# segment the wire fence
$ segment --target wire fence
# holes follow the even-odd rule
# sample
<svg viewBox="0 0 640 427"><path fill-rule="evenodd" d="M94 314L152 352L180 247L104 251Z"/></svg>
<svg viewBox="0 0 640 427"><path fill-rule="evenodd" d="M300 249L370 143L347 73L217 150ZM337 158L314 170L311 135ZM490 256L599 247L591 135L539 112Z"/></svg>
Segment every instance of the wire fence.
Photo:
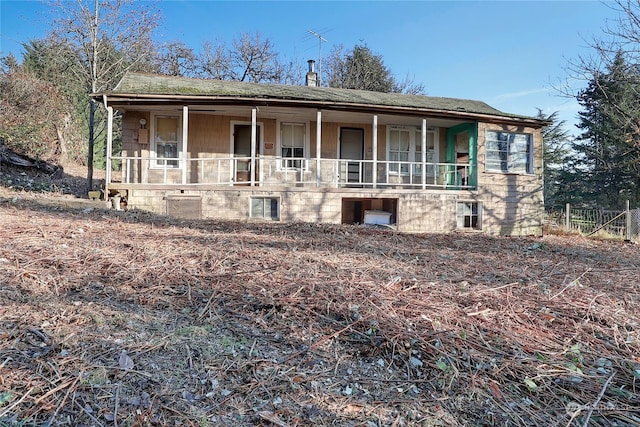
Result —
<svg viewBox="0 0 640 427"><path fill-rule="evenodd" d="M640 242L640 208L623 210L587 209L574 208L567 203L565 209L546 212L546 222L549 227L564 231L570 233L579 233L586 236L594 236L619 239Z"/></svg>

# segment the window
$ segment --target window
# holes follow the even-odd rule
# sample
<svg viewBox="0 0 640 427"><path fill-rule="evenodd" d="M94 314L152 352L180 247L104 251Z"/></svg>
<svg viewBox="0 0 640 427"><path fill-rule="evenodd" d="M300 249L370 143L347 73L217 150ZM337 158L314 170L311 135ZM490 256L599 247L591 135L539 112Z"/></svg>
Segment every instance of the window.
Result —
<svg viewBox="0 0 640 427"><path fill-rule="evenodd" d="M306 158L305 150L306 142L306 125L302 123L281 123L280 128L280 140L282 163L282 168L289 168L300 169L304 167L303 159Z"/></svg>
<svg viewBox="0 0 640 427"><path fill-rule="evenodd" d="M532 148L532 137L530 134L492 131L487 131L485 140L486 160L486 169L489 171L496 171L508 173L518 173L529 174L533 173Z"/></svg>
<svg viewBox="0 0 640 427"><path fill-rule="evenodd" d="M389 162L389 171L402 174L409 174L410 164L405 162L422 162L422 132L421 128L390 126L388 132L388 153L387 158ZM427 163L432 163L437 162L437 153L438 147L436 143L436 131L430 128L427 132ZM420 164L414 164L412 170L413 175L421 175L422 168ZM433 165L427 166L427 176L432 176L436 173Z"/></svg>
<svg viewBox="0 0 640 427"><path fill-rule="evenodd" d="M407 129L394 128L390 130L389 138L388 160L392 162L399 162L397 163L389 163L389 170L393 172L404 174L408 174L409 168L409 164L400 162L409 162L410 155L412 151L411 138L411 132Z"/></svg>
<svg viewBox="0 0 640 427"><path fill-rule="evenodd" d="M175 168L179 167L178 154L181 149L179 137L180 133L180 118L176 116L155 116L154 120L153 139L153 148L155 152L155 166L162 167Z"/></svg>
<svg viewBox="0 0 640 427"><path fill-rule="evenodd" d="M428 130L426 144L427 151L426 156L426 162L433 164L427 165L427 177L433 177L437 174L438 168L433 163L437 163L438 161L436 153L438 148L435 142L436 132L432 130ZM415 135L415 162L422 162L422 134L421 129L417 129ZM414 175L421 175L422 167L421 163L414 166Z"/></svg>
<svg viewBox="0 0 640 427"><path fill-rule="evenodd" d="M481 204L477 202L457 202L456 207L456 215L457 227L458 229L475 230L481 230Z"/></svg>
<svg viewBox="0 0 640 427"><path fill-rule="evenodd" d="M263 197L252 197L250 200L250 218L256 218L278 220L279 218L279 198Z"/></svg>

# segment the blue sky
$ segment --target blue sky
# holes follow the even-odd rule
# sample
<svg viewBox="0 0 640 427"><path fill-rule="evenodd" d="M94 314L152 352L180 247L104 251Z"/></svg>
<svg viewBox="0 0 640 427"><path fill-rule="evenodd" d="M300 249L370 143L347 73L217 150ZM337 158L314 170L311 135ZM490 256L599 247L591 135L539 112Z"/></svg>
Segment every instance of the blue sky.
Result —
<svg viewBox="0 0 640 427"><path fill-rule="evenodd" d="M560 96L554 87L566 78L568 61L591 52L587 42L600 35L608 20L617 18L611 2L587 1L408 1L239 1L158 1L164 19L156 35L162 40L180 40L197 50L205 40L221 40L229 42L243 32L258 32L272 41L277 52L289 59L298 60L306 70L306 59L318 59L319 42L307 30L319 32L328 41L322 44L323 54L339 43L348 48L364 43L375 53L382 56L385 64L400 80L406 76L424 85L428 95L481 100L505 112L535 116L537 107L548 113L558 111L570 131L577 133L573 126L579 106L574 100ZM48 26L46 7L38 1L0 0L0 50L3 55L13 52L20 57L22 41L45 36ZM584 82L573 82L578 87Z"/></svg>

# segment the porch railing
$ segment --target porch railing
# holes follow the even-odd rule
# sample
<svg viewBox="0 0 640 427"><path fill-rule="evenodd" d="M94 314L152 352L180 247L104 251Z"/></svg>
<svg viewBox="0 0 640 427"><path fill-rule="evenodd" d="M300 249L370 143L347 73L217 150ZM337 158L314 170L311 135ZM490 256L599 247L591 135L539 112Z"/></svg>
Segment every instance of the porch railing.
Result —
<svg viewBox="0 0 640 427"><path fill-rule="evenodd" d="M112 182L119 182L127 184L156 184L160 185L187 184L195 186L214 185L229 186L242 184L259 186L274 185L338 187L393 188L473 189L472 173L474 168L468 163L429 163L381 160L323 159L268 157L264 156L256 158L255 165L256 170L252 174L250 157L215 157L186 159L187 171L183 172L185 160L180 158L120 157L112 157L112 161L120 161L121 173L113 173Z"/></svg>

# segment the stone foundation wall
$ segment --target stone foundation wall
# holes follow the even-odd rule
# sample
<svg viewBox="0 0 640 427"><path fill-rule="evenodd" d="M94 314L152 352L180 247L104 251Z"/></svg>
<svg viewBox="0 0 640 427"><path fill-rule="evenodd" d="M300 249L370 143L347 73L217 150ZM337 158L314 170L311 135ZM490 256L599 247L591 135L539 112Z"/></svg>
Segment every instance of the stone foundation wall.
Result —
<svg viewBox="0 0 640 427"><path fill-rule="evenodd" d="M503 200L509 200L509 195L502 194L498 189L505 188L496 182L496 188L479 193L474 191L420 191L333 189L314 190L306 189L264 189L244 187L210 190L128 190L128 209L135 208L162 214L167 214L167 198L178 196L198 196L202 198L200 218L207 219L255 220L249 217L251 198L256 197L276 198L279 202L279 220L285 222L311 222L339 224L342 220L343 198L354 199L397 199L396 223L398 231L415 233L426 232L432 233L457 231L456 214L456 202L461 201L478 203L482 206L481 215L481 231L490 234L515 235L541 235L541 213L530 204L515 201L505 204Z"/></svg>

